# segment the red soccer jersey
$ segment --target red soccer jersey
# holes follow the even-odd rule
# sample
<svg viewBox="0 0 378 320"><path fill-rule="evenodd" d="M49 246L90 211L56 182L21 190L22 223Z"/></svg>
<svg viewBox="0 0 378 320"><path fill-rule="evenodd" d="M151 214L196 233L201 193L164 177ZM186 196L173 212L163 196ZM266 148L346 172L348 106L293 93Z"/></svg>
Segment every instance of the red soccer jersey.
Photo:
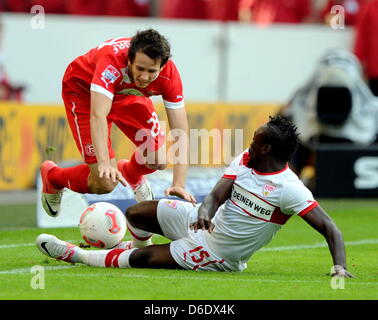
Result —
<svg viewBox="0 0 378 320"><path fill-rule="evenodd" d="M80 94L81 96L89 99L89 92L94 91L103 94L112 99L114 104L121 101L123 97L129 95L149 97L153 95L161 95L167 108L179 108L183 106L183 92L181 79L178 70L173 62L170 58L159 74L159 76L145 88L138 88L128 75L128 69L127 64L128 58L128 54L131 38L115 38L107 41L94 48L85 54L75 59L67 68L63 81L64 85L68 87L72 91Z"/></svg>

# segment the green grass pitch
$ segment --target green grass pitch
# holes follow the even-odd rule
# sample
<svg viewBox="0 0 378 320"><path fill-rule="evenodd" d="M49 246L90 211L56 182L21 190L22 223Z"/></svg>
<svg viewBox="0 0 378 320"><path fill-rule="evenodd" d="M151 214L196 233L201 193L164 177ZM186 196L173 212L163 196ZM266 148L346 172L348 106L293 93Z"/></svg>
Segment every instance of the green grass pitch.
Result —
<svg viewBox="0 0 378 320"><path fill-rule="evenodd" d="M40 253L33 243L39 233L51 233L65 240L73 240L77 244L81 240L78 228L44 229L35 228L35 205L24 205L0 206L0 299L91 299L162 300L332 300L348 299L360 300L374 300L378 298L378 232L378 200L355 200L319 200L320 204L335 221L343 233L346 244L348 269L357 278L345 280L344 289L332 289L331 278L326 275L330 270L332 263L330 254L323 238L299 217L293 217L278 233L270 244L252 256L245 271L238 273L214 273L199 271L97 268L80 265L72 265L50 259ZM45 267L44 289L32 289L34 273L30 269L36 265ZM166 238L155 236L153 240L157 243L167 242Z"/></svg>

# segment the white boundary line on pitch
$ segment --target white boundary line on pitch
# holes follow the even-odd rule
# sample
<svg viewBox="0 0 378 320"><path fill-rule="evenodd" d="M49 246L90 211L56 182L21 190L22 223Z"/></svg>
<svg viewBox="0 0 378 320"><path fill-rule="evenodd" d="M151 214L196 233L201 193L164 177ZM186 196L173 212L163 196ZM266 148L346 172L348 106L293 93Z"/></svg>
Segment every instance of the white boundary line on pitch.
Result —
<svg viewBox="0 0 378 320"><path fill-rule="evenodd" d="M21 247L25 247L36 246L36 243L21 243L19 244L14 244L0 245L0 249L5 249ZM69 242L76 242L76 240L66 240Z"/></svg>
<svg viewBox="0 0 378 320"><path fill-rule="evenodd" d="M267 248L263 248L257 251L265 252L272 251L284 251L297 250L317 248L321 248L326 247L328 246L326 242L320 242L322 243L317 243L310 245L302 245L286 246L282 246ZM363 239L365 240L350 241L344 242L345 246L351 246L369 244L378 244L378 239ZM16 244L0 245L0 249L6 249L20 247L24 247L35 246L35 243L22 243L20 244ZM66 240L69 242L76 242L76 240Z"/></svg>
<svg viewBox="0 0 378 320"><path fill-rule="evenodd" d="M10 270L6 270L0 271L0 274L24 274L31 273L31 267L27 268L23 268ZM43 267L45 271L46 270L54 270L63 269L67 269L75 267L76 266L69 265L67 266L51 266Z"/></svg>
<svg viewBox="0 0 378 320"><path fill-rule="evenodd" d="M263 248L259 251L282 251L297 250L327 247L327 243L318 243L311 245L284 246L268 248ZM278 280L266 279L268 280L260 279L248 279L240 278L240 280L250 282L316 282L323 283L323 281L305 280ZM364 239L366 240L349 241L344 243L346 246L350 246L368 244L378 244L378 239ZM21 269L4 270L0 270L0 274L25 274L30 273L31 268L19 268ZM0 249L5 249L18 247L22 247L35 246L35 243L23 243L25 244L1 245ZM76 268L80 266L76 266L71 265L67 266L57 266L43 267L47 270L54 270ZM153 279L157 277L150 276L146 275L129 275L120 275L121 277L136 278L149 278ZM185 277L185 279L192 280L215 280L219 281L220 279L218 278L190 277ZM91 276L93 275L87 274L59 274L65 276ZM378 285L378 283L360 283L356 282L356 283L351 282L349 283L357 284ZM170 276L168 277L159 277L157 278L170 279L174 278ZM223 280L239 280L234 278L232 279L222 279Z"/></svg>
<svg viewBox="0 0 378 320"><path fill-rule="evenodd" d="M323 281L321 280L303 280L289 279L285 280L271 279L253 279L242 277L223 278L215 277L197 276L199 277L187 276L157 276L159 277L154 276L137 274L119 274L116 276L121 278L148 279L186 280L207 281L232 281L255 282L284 283L330 283L328 278ZM98 277L98 274L82 273L59 273L59 277L63 276L74 277ZM31 268L24 268L20 269L0 271L0 274L27 274L31 272ZM83 265L74 266L73 264L68 266L56 266L44 267L45 270L56 270L78 268L87 267ZM360 285L364 286L369 285L374 286L378 286L378 282L356 282L347 280L349 285Z"/></svg>
<svg viewBox="0 0 378 320"><path fill-rule="evenodd" d="M325 241L320 243L316 243L311 245L304 245L288 246L284 246L268 248L263 248L258 251L261 251L265 252L272 251L284 251L297 250L306 249L319 248L328 247L328 245ZM363 240L351 241L344 242L345 246L351 246L367 244L378 244L378 239L367 239Z"/></svg>

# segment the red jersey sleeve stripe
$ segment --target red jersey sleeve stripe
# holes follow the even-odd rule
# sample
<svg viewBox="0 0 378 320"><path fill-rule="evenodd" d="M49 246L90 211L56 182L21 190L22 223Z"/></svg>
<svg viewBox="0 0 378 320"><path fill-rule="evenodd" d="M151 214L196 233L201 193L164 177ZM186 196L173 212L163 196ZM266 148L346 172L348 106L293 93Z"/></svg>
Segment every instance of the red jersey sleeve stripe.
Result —
<svg viewBox="0 0 378 320"><path fill-rule="evenodd" d="M310 206L301 211L298 215L298 216L303 217L305 215L313 209L318 206L320 205L316 202L318 201L314 201Z"/></svg>
<svg viewBox="0 0 378 320"><path fill-rule="evenodd" d="M231 175L225 174L221 177L227 179L236 180L237 176L238 175Z"/></svg>

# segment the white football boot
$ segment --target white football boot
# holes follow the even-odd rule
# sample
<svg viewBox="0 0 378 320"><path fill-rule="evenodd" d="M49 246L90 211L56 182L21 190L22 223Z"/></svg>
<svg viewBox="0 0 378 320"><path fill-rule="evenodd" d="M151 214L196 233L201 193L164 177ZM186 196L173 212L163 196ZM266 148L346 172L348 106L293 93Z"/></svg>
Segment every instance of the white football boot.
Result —
<svg viewBox="0 0 378 320"><path fill-rule="evenodd" d="M134 192L135 199L138 203L144 201L150 200L154 200L154 198L151 186L147 179L143 176L140 182L133 188Z"/></svg>
<svg viewBox="0 0 378 320"><path fill-rule="evenodd" d="M56 237L52 235L46 234L41 234L37 237L36 242L37 248L44 254L50 257L55 259L60 260L67 262L72 262L71 259L75 252L75 249L78 247L65 241L60 240Z"/></svg>
<svg viewBox="0 0 378 320"><path fill-rule="evenodd" d="M138 203L144 201L150 200L154 200L153 192L151 187L150 184L145 176L142 176L142 177L139 183L134 185L129 182L128 182L130 186L133 190L135 199ZM123 167L125 163L129 162L130 161L126 159L122 159L117 162L118 169L123 175Z"/></svg>

